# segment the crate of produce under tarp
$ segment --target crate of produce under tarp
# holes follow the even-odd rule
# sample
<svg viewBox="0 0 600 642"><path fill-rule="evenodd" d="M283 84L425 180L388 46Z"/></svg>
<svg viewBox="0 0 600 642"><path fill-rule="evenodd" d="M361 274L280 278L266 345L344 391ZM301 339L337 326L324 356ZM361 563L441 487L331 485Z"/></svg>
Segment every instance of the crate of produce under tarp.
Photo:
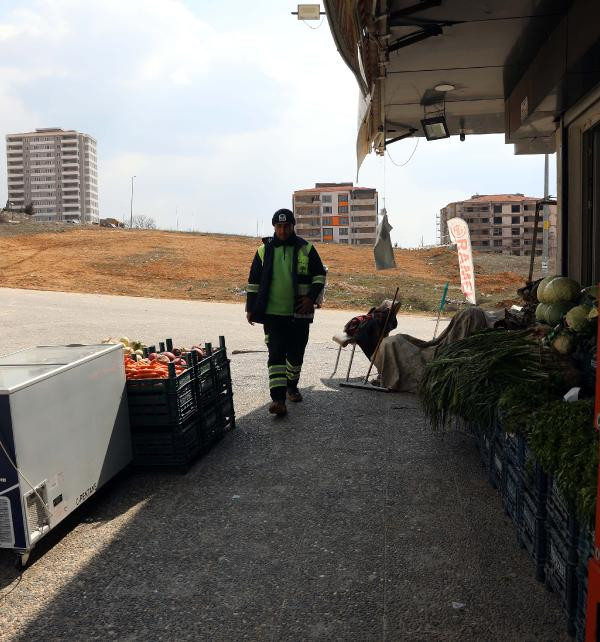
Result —
<svg viewBox="0 0 600 642"><path fill-rule="evenodd" d="M173 426L165 426L151 430L146 429L132 432L133 465L137 466L150 467L172 467L187 466L202 452L202 444L198 427L197 417L188 420L176 431Z"/></svg>
<svg viewBox="0 0 600 642"><path fill-rule="evenodd" d="M132 428L180 424L195 416L197 411L194 371L186 365L153 361L148 364L141 361L134 362L126 356L127 397Z"/></svg>

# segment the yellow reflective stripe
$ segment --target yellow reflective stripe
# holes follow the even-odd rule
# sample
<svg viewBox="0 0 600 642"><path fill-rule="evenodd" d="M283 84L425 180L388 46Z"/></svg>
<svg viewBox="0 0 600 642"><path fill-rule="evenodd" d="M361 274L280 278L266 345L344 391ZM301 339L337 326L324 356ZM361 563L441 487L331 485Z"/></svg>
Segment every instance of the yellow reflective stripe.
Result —
<svg viewBox="0 0 600 642"><path fill-rule="evenodd" d="M269 374L278 374L285 373L286 371L286 365L276 365L272 366L268 367Z"/></svg>
<svg viewBox="0 0 600 642"><path fill-rule="evenodd" d="M325 276L323 275L317 275L312 278L312 283L323 284L325 283Z"/></svg>
<svg viewBox="0 0 600 642"><path fill-rule="evenodd" d="M298 284L298 293L302 295L305 295L309 293L310 289L310 285L306 284Z"/></svg>
<svg viewBox="0 0 600 642"><path fill-rule="evenodd" d="M283 377L285 378L270 379L269 384L269 388L273 388L278 387L287 386L287 377Z"/></svg>
<svg viewBox="0 0 600 642"><path fill-rule="evenodd" d="M264 244L258 248L257 252L262 263L264 263L265 249L266 249Z"/></svg>
<svg viewBox="0 0 600 642"><path fill-rule="evenodd" d="M252 293L258 293L259 289L259 284L248 283L246 289L247 292Z"/></svg>

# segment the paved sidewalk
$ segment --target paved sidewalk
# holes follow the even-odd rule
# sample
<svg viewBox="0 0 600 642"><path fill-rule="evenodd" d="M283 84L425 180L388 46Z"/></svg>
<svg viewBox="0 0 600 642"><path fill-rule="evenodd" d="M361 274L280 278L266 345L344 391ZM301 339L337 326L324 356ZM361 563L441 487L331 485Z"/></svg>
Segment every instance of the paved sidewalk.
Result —
<svg viewBox="0 0 600 642"><path fill-rule="evenodd" d="M472 438L458 433L435 434L426 426L414 396L341 389L328 379L335 355L331 342L317 339L309 345L304 378L305 402L291 407L288 417L278 420L267 415L265 353L237 354L232 359L238 427L186 474L135 473L116 480L47 538L21 578L12 567L12 556L0 550L0 640L65 640L361 640L567 640L557 599L534 580L532 563L517 545L512 526L503 513L499 496L485 483ZM355 373L364 372L366 359L358 357Z"/></svg>

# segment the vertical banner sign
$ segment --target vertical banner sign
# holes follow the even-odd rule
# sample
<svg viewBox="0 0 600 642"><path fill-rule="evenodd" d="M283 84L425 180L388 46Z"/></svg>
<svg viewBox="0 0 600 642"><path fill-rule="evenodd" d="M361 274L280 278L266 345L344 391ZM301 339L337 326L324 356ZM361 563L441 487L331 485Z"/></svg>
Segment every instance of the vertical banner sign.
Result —
<svg viewBox="0 0 600 642"><path fill-rule="evenodd" d="M472 304L476 304L475 287L475 280L469 229L467 222L460 218L451 218L447 223L451 242L457 246L459 265L461 280L461 289L466 299Z"/></svg>

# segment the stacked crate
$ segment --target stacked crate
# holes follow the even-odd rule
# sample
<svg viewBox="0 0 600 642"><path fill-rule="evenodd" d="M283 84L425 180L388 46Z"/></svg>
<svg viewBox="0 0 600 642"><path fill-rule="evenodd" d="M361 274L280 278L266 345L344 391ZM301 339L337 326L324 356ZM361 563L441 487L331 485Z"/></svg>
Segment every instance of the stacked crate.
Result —
<svg viewBox="0 0 600 642"><path fill-rule="evenodd" d="M576 642L584 642L585 638L586 615L587 599L588 577L588 564L590 559L594 554L594 533L586 528L582 528L579 536L578 553L578 561L576 573L577 577L577 601L575 619L575 632Z"/></svg>
<svg viewBox="0 0 600 642"><path fill-rule="evenodd" d="M176 376L174 366L169 368L169 377L165 379L127 380L127 392L132 440L133 464L137 466L183 467L187 465L200 453L201 445L197 428L197 407L194 374L192 367Z"/></svg>
<svg viewBox="0 0 600 642"><path fill-rule="evenodd" d="M520 545L525 548L534 561L536 570L535 575L539 581L544 581L547 552L547 534L546 517L547 477L522 435L517 436L518 444L519 460L517 472L520 483L520 489L517 528L517 539Z"/></svg>
<svg viewBox="0 0 600 642"><path fill-rule="evenodd" d="M211 343L205 345L207 357L199 358L194 350L185 356L189 366L183 373L176 375L174 366L169 365L170 377L165 379L127 380L127 389L132 439L134 465L148 467L175 467L184 469L202 453L208 450L229 430L235 428L235 421L230 364L227 354L224 337L219 337L219 349L213 351ZM172 351L173 345L171 338L159 344L159 351Z"/></svg>
<svg viewBox="0 0 600 642"><path fill-rule="evenodd" d="M570 635L575 635L575 621L577 608L578 588L577 570L578 560L579 526L574 516L573 507L568 506L560 494L554 479L551 479L548 484L547 511L547 558L545 568L546 586L557 594L568 622L567 629Z"/></svg>

